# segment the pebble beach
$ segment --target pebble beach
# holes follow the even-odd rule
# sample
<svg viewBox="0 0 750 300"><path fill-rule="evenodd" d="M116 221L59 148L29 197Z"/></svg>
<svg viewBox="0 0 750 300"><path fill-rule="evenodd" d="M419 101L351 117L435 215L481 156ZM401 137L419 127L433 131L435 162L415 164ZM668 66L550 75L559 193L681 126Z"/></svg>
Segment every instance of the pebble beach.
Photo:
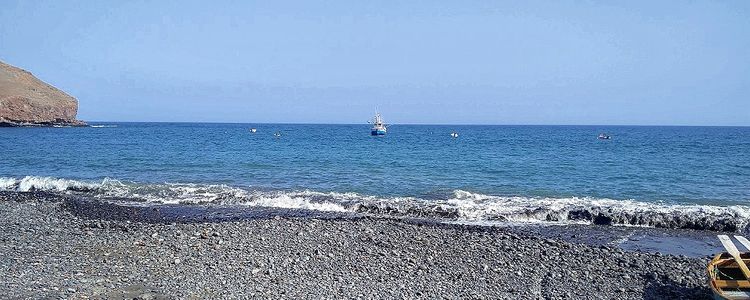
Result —
<svg viewBox="0 0 750 300"><path fill-rule="evenodd" d="M624 250L604 245L592 245L542 237L508 228L417 223L385 218L323 218L271 217L218 222L150 222L94 217L74 212L65 205L65 197L47 193L1 192L0 198L0 266L4 271L0 281L0 294L9 299L244 299L248 298L297 299L569 299L705 299L710 297L705 270L708 259Z"/></svg>

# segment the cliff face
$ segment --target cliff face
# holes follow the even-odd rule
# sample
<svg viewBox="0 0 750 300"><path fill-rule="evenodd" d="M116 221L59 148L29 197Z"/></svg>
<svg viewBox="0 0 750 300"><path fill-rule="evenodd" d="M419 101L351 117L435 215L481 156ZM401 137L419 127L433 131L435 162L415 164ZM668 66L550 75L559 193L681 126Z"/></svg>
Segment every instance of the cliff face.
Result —
<svg viewBox="0 0 750 300"><path fill-rule="evenodd" d="M73 126L84 126L83 122L76 120L76 116L78 108L78 101L64 92L40 80L27 71L4 63L0 61L0 126L50 126L54 125Z"/></svg>

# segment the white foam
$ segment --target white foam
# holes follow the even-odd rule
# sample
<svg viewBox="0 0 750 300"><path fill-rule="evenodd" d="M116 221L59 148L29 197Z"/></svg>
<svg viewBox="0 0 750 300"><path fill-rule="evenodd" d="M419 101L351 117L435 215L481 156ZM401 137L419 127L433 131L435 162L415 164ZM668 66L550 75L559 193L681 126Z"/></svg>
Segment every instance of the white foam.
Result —
<svg viewBox="0 0 750 300"><path fill-rule="evenodd" d="M449 199L439 200L427 200L408 198L379 199L373 202L365 201L358 204L356 211L368 213L428 217L458 221L487 224L525 223L590 224L596 221L619 226L634 226L707 229L716 230L746 230L750 221L750 207L741 205L729 206L716 206L692 204L673 204L641 202L633 200L602 199L582 197L558 198L545 198L494 196L456 190Z"/></svg>
<svg viewBox="0 0 750 300"><path fill-rule="evenodd" d="M315 201L314 198L320 198L336 200L343 200L347 195L335 193L330 194L307 191L299 192L268 192L252 191L224 185L204 185L171 183L147 185L133 185L125 183L112 183L104 189L102 196L111 197L136 198L149 202L173 204L200 204L205 203L231 205L240 205L270 207L343 212L348 210L342 205L331 201Z"/></svg>
<svg viewBox="0 0 750 300"><path fill-rule="evenodd" d="M257 193L249 198L248 200L242 204L252 206L273 207L299 209L304 209L322 211L344 212L349 211L343 205L330 202L314 202L304 196L305 193L300 194L284 193L275 193L271 195L265 195L262 193Z"/></svg>
<svg viewBox="0 0 750 300"><path fill-rule="evenodd" d="M591 223L595 216L602 215L611 219L614 225L629 226L683 226L703 222L700 226L724 226L728 223L742 229L746 227L750 219L750 207L738 205L732 206L717 206L690 204L673 204L581 197L558 198L495 196L456 190L446 199L429 200L412 197L379 197L354 193L303 191L261 191L224 185L215 185L180 183L145 184L106 178L101 181L81 181L49 177L27 176L21 179L5 177L0 178L0 190L25 191L35 190L71 193L85 193L90 196L117 201L128 201L135 200L147 203L188 204L240 205L341 212L353 212L434 218L446 220L481 223L486 222L541 223Z"/></svg>
<svg viewBox="0 0 750 300"><path fill-rule="evenodd" d="M693 215L697 216L704 215L728 215L744 219L750 219L750 206L714 206L691 204L671 204L643 202L632 200L622 200L589 198L585 197L557 198L502 197L479 194L458 190L454 192L454 198L444 202L448 205L457 208L465 220L480 220L490 218L494 216L502 216L509 220L526 221L544 220L554 213L562 219L568 219L570 211L586 209L591 210L617 212L635 215L642 214L677 214L686 216ZM626 225L641 225L639 224L622 224Z"/></svg>
<svg viewBox="0 0 750 300"><path fill-rule="evenodd" d="M19 179L4 177L0 179L0 190L9 190L22 192L26 192L34 190L60 192L75 188L81 189L82 188L95 188L98 184L79 181L55 178L51 177L29 176Z"/></svg>
<svg viewBox="0 0 750 300"><path fill-rule="evenodd" d="M16 184L16 182L17 182L15 178L4 177L0 177L0 190L9 190L13 188Z"/></svg>
<svg viewBox="0 0 750 300"><path fill-rule="evenodd" d="M109 179L104 181L100 187L96 196L100 197L117 198L132 198L148 202L171 204L190 204L213 203L221 203L225 199L231 199L240 198L247 192L244 190L223 185L206 185L174 183L154 184L140 184Z"/></svg>

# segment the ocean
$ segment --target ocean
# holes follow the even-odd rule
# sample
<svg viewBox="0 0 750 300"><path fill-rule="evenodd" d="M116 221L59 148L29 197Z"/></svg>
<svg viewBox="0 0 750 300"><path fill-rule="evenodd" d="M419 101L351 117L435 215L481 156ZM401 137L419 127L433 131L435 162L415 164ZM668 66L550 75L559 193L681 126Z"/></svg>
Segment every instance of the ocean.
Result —
<svg viewBox="0 0 750 300"><path fill-rule="evenodd" d="M46 191L80 195L127 205L156 205L169 204L235 206L260 206L426 218L449 221L482 223L505 222L607 223L625 225L716 229L728 221L744 229L750 219L750 127L571 126L504 126L392 125L385 137L372 137L368 125L239 124L179 123L96 123L84 128L0 128L0 190L21 191ZM609 141L596 138L601 131L613 136ZM449 135L454 131L461 135L456 139Z"/></svg>

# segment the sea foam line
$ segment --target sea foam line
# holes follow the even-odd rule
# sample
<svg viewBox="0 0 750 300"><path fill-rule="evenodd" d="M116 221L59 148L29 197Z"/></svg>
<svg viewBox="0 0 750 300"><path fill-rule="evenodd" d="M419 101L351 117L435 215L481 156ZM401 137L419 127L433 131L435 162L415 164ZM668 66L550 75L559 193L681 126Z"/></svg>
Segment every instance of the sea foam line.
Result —
<svg viewBox="0 0 750 300"><path fill-rule="evenodd" d="M316 210L320 211L353 212L376 215L422 217L451 221L537 223L543 222L574 223L702 229L729 231L746 231L750 220L750 206L717 206L690 204L672 204L581 197L547 198L495 196L456 190L446 199L429 200L412 197L379 197L354 193L304 191L261 191L224 185L181 183L143 184L106 178L101 181L82 181L47 177L27 176L21 179L0 177L0 190L19 191L45 191L69 193L79 193L111 201L138 201L142 203L238 205Z"/></svg>

